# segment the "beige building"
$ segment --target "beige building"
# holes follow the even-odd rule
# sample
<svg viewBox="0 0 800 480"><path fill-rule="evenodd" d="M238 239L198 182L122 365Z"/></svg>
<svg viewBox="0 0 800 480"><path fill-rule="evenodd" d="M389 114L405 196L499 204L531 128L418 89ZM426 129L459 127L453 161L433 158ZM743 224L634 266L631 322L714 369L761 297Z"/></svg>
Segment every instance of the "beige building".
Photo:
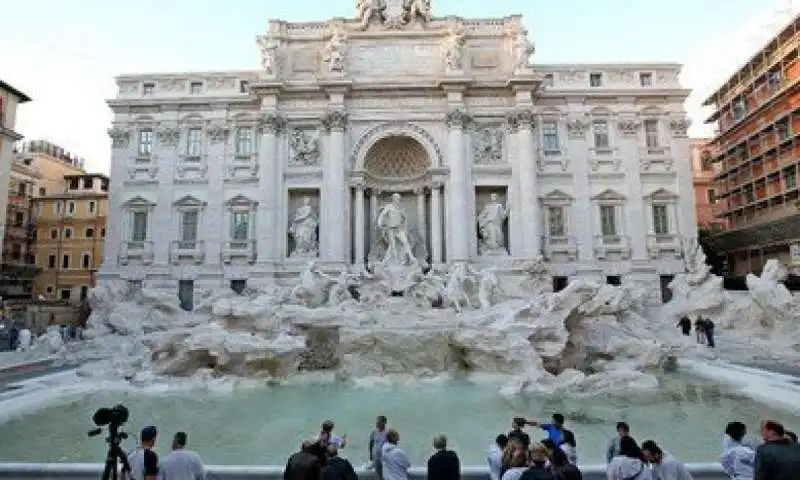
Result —
<svg viewBox="0 0 800 480"><path fill-rule="evenodd" d="M69 300L78 303L86 298L89 288L94 285L96 271L102 263L108 204L108 177L100 174L64 175L61 189L34 199L37 222L36 260L40 271L35 282L35 293L49 299Z"/></svg>
<svg viewBox="0 0 800 480"><path fill-rule="evenodd" d="M34 278L37 272L34 251L36 237L35 220L33 213L33 199L41 174L33 167L15 158L10 166L10 179L8 183L8 188L5 236L3 240L3 249L2 258L3 266L0 278L0 295L6 300L13 300L24 301L32 299Z"/></svg>
<svg viewBox="0 0 800 480"><path fill-rule="evenodd" d="M87 173L84 169L85 160L81 157L75 155L55 144L45 140L33 140L19 143L14 148L14 158L20 162L38 171L41 177L37 183L35 196L40 197L46 196L52 193L62 193L64 186L64 176L69 175L81 175Z"/></svg>
<svg viewBox="0 0 800 480"><path fill-rule="evenodd" d="M15 131L16 117L16 111L19 104L28 102L32 99L7 83L0 80L0 212L6 212L8 197L7 186L8 188L11 161L13 154L13 144L23 136ZM0 215L0 239L4 238L6 221L6 215Z"/></svg>

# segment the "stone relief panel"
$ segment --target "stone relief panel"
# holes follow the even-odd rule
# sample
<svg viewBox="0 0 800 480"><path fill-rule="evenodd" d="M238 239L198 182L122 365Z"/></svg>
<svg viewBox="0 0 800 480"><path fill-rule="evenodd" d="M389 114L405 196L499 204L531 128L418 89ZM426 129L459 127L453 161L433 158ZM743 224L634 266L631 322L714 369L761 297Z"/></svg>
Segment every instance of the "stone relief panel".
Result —
<svg viewBox="0 0 800 480"><path fill-rule="evenodd" d="M473 163L481 165L488 165L504 163L504 139L505 135L504 130L501 125L493 125L477 124L472 133L472 149Z"/></svg>
<svg viewBox="0 0 800 480"><path fill-rule="evenodd" d="M290 166L315 166L319 165L320 157L320 149L319 134L318 130L294 128L289 132L289 146L290 150L289 163Z"/></svg>

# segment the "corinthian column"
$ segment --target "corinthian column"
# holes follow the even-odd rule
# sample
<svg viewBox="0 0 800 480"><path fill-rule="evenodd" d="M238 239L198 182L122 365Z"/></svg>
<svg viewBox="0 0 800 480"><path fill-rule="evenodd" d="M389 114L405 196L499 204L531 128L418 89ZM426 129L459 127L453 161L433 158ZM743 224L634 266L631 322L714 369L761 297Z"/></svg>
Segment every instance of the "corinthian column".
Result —
<svg viewBox="0 0 800 480"><path fill-rule="evenodd" d="M469 235L471 230L468 205L469 197L469 174L467 162L464 156L463 129L469 118L463 110L455 109L447 114L446 121L448 127L447 148L447 161L450 171L448 186L447 207L447 232L450 242L451 250L448 254L449 260L454 262L465 261L469 260L470 242Z"/></svg>
<svg viewBox="0 0 800 480"><path fill-rule="evenodd" d="M320 233L320 256L323 261L338 262L345 262L347 254L347 234L349 221L346 215L347 211L348 186L345 180L346 176L345 145L344 131L347 123L347 116L344 111L336 109L328 112L322 120L322 124L328 135L328 139L323 174L322 203L322 215Z"/></svg>
<svg viewBox="0 0 800 480"><path fill-rule="evenodd" d="M365 239L366 235L365 228L366 221L365 214L365 199L364 184L359 182L355 186L354 190L355 198L355 261L356 265L363 265L365 261Z"/></svg>
<svg viewBox="0 0 800 480"><path fill-rule="evenodd" d="M260 221L255 222L257 256L259 260L279 260L283 258L281 247L285 233L285 229L281 222L283 217L282 212L282 174L279 159L277 138L285 127L285 120L275 113L265 113L261 119L261 134L258 154L260 171L262 172L258 200L260 205L259 213L263 212L263 216ZM229 229L227 224L224 228Z"/></svg>
<svg viewBox="0 0 800 480"><path fill-rule="evenodd" d="M535 118L533 112L527 109L519 109L509 114L507 118L510 127L516 131L517 161L514 167L514 175L518 180L519 204L516 209L519 214L515 220L520 222L519 232L522 238L522 254L524 258L531 258L541 253L540 238L540 211L537 196L538 183L537 179L536 152L533 125Z"/></svg>

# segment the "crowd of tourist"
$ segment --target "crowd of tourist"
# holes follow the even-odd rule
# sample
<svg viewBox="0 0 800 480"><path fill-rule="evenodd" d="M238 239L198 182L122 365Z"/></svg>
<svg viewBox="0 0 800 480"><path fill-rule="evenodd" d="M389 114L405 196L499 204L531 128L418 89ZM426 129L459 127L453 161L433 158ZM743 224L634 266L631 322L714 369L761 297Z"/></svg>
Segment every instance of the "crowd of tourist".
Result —
<svg viewBox="0 0 800 480"><path fill-rule="evenodd" d="M498 435L488 449L487 460L490 480L583 480L578 463L578 447L575 434L565 426L565 416L555 413L549 422L530 421L521 417L513 418L510 432ZM747 429L742 422L731 422L726 427L720 464L732 480L800 480L800 449L796 435L774 420L762 423L760 444L746 439ZM652 439L638 444L626 422L616 424L616 435L609 440L606 457L606 480L691 480L692 476L685 464L667 452ZM301 443L300 450L290 455L283 473L284 480L357 480L358 476L352 464L339 453L347 446L347 437L334 434L334 423L328 420L323 423L319 433ZM140 445L128 455L133 480L194 480L205 479L203 462L197 453L186 449L187 435L183 432L175 433L171 451L162 462L153 450L157 434L156 427L145 427L141 432ZM408 480L411 461L401 445L398 430L389 427L386 416L378 416L367 443L369 467L380 480ZM434 452L427 461L427 480L460 480L461 466L458 454L449 448L446 436L438 435L431 442ZM544 438L535 442L524 429L530 426L542 429Z"/></svg>

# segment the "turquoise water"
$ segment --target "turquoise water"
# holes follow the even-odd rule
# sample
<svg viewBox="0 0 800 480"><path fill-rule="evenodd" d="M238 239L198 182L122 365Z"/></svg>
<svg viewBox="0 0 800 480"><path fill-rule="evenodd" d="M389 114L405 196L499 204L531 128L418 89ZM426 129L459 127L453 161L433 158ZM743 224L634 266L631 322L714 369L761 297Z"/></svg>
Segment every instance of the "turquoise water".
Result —
<svg viewBox="0 0 800 480"><path fill-rule="evenodd" d="M100 392L64 400L42 410L22 416L0 425L0 461L98 462L104 459L105 447L101 437L88 438L86 432L93 427L91 416L96 409L122 402L132 411L126 429L133 434L143 425L156 424L162 434L156 446L160 454L168 451L171 435L178 430L188 431L190 448L197 450L207 464L284 464L288 455L328 417L336 421L336 434L347 434L350 445L343 452L357 467L367 460L366 440L377 414L388 415L390 424L400 432L401 442L415 465L422 466L431 452L431 437L444 432L465 464L484 465L487 446L499 432L507 432L511 417L518 416L546 420L553 411L567 415L567 426L576 433L581 465L604 463L604 450L618 420L628 421L637 440L655 439L684 462L716 461L720 453L722 434L727 421L743 420L754 434L761 419L777 419L796 431L800 429L800 418L732 394L712 382L679 376L663 377L661 392L623 397L607 396L579 399L531 396L508 399L498 394L497 387L464 380L412 386L379 387L364 389L341 384L247 388L226 393L202 391L162 394ZM535 440L543 437L541 431L529 430ZM133 437L122 445L132 449L136 443Z"/></svg>

